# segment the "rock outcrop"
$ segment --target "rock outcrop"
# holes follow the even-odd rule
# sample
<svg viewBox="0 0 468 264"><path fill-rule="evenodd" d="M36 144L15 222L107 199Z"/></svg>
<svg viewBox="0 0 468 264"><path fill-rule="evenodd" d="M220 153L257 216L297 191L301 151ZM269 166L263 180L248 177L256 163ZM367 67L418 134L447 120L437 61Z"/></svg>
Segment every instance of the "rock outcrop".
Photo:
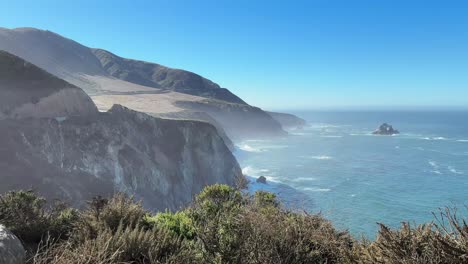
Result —
<svg viewBox="0 0 468 264"><path fill-rule="evenodd" d="M261 176L257 178L256 181L258 183L267 184L267 180L266 177L262 176Z"/></svg>
<svg viewBox="0 0 468 264"><path fill-rule="evenodd" d="M386 123L383 123L379 128L375 130L372 134L377 135L392 135L399 134L399 131L394 129L392 126Z"/></svg>
<svg viewBox="0 0 468 264"><path fill-rule="evenodd" d="M26 260L25 259L25 250L22 244L19 239L2 225L0 223L0 263L5 264L24 264Z"/></svg>

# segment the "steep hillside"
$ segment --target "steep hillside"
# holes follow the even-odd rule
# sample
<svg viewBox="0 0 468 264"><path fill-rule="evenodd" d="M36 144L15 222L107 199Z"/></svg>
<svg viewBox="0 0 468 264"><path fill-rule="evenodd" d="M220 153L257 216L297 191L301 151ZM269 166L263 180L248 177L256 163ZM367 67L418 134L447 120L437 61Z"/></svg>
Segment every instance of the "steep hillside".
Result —
<svg viewBox="0 0 468 264"><path fill-rule="evenodd" d="M0 118L49 117L58 117L78 115L87 115L97 113L97 109L90 98L80 89L62 80L55 77L32 64L27 62L20 58L0 50Z"/></svg>
<svg viewBox="0 0 468 264"><path fill-rule="evenodd" d="M138 111L142 111L156 116L176 113L180 116L186 114L186 120L192 116L189 112L205 112L222 125L228 135L235 138L285 134L280 124L259 108L252 107L230 92L211 81L191 72L170 68L157 64L121 58L105 50L88 48L76 42L51 32L30 28L8 29L0 28L0 50L4 50L21 57L35 64L53 74L81 88L89 94L101 110L105 111L117 103ZM246 121L233 124L233 120ZM233 109L243 109L240 111L228 112ZM227 120L220 120L226 117L234 117ZM207 112L206 102L210 106ZM203 100L202 104L195 103ZM227 122L231 126L224 126Z"/></svg>
<svg viewBox="0 0 468 264"><path fill-rule="evenodd" d="M105 50L99 49L92 49L93 52L99 60L103 68L113 77L133 83L145 86L170 90L193 95L221 100L234 103L246 104L244 101L226 89L213 82L194 73L178 69L174 69L153 63L122 58Z"/></svg>

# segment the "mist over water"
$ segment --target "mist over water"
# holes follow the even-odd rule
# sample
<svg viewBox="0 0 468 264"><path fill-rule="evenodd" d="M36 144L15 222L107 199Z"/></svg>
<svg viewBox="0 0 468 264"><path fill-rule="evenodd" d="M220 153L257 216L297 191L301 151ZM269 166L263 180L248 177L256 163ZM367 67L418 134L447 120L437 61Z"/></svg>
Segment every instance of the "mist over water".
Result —
<svg viewBox="0 0 468 264"><path fill-rule="evenodd" d="M401 221L410 221L420 223L433 220L432 213L444 206L462 206L468 204L468 112L302 112L296 114L308 121L308 126L303 129L290 131L290 136L276 139L244 141L238 144L237 156L245 174L255 181L256 177L265 176L270 184L251 183L250 190L264 189L278 193L279 197L291 207L305 209L315 213L320 211L340 228L348 229L355 235L364 235L371 238L376 235L378 221L394 227L399 226ZM391 124L402 133L395 136L375 136L370 133L384 121Z"/></svg>

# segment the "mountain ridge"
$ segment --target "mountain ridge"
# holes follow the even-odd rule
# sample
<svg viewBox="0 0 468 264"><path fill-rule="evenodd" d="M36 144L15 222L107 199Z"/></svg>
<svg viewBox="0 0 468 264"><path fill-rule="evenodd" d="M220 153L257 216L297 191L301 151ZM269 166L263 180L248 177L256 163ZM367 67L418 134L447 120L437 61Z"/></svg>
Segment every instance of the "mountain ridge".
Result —
<svg viewBox="0 0 468 264"><path fill-rule="evenodd" d="M30 28L10 29L0 28L0 48L16 55L22 57L55 75L85 90L91 97L101 111L105 111L111 108L113 104L120 104L138 111L142 111L155 116L166 116L175 112L182 119L190 119L190 112L205 112L217 121L226 131L227 135L233 139L250 138L268 136L283 136L287 134L282 128L280 123L261 109L248 105L241 99L215 83L196 74L187 71L169 68L158 64L122 58L112 53L99 49L86 47L73 40L67 39L53 32Z"/></svg>

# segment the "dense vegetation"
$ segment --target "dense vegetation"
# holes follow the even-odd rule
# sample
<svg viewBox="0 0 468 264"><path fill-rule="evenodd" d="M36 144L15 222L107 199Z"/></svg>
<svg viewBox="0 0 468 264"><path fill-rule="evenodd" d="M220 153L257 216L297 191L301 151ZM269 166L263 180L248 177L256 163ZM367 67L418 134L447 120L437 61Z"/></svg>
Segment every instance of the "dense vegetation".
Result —
<svg viewBox="0 0 468 264"><path fill-rule="evenodd" d="M214 185L206 188L196 197L192 205L182 211L152 214L143 209L141 205L125 195L118 194L108 200L98 196L90 201L86 210L78 211L57 202L50 204L31 191L10 192L0 197L0 221L21 239L29 254L29 263L43 264L48 263L93 264L116 263L452 263L468 263L468 227L465 219L458 219L454 210L441 211L435 222L415 227L405 222L399 230L392 230L382 224L376 241L355 240L347 232L336 230L330 222L318 215L289 211L281 207L274 194L258 191L252 198L226 185Z"/></svg>

